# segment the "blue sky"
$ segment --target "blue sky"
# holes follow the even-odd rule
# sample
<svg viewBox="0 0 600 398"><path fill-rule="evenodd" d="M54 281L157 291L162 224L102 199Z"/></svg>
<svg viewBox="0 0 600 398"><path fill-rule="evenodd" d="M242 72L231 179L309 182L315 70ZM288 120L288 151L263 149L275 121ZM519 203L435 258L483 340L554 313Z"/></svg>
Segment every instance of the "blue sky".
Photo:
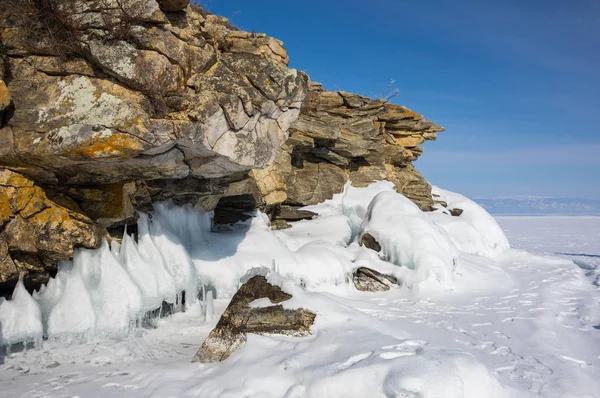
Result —
<svg viewBox="0 0 600 398"><path fill-rule="evenodd" d="M480 1L476 0L445 1L339 0L312 1L260 0L205 0L198 2L212 12L229 18L233 24L245 30L267 33L284 41L291 58L290 66L307 72L312 80L322 82L327 89L350 91L377 97L393 77L401 93L392 101L406 106L447 128L436 141L425 144L425 153L415 166L433 184L471 196L509 195L535 195L592 198L600 199L600 0L547 1L531 0Z"/></svg>

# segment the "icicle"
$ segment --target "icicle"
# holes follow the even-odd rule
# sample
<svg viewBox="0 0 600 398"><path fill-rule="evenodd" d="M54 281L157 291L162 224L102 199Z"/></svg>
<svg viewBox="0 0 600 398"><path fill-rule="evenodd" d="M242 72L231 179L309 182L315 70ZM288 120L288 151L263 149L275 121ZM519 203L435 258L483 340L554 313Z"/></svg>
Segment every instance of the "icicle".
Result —
<svg viewBox="0 0 600 398"><path fill-rule="evenodd" d="M214 310L213 291L209 289L207 296L206 309L205 314L207 314L208 315L204 317L210 319L208 320L213 320L214 316Z"/></svg>
<svg viewBox="0 0 600 398"><path fill-rule="evenodd" d="M202 309L204 317L205 322L207 318L206 293L205 285L203 283L201 288L202 294Z"/></svg>

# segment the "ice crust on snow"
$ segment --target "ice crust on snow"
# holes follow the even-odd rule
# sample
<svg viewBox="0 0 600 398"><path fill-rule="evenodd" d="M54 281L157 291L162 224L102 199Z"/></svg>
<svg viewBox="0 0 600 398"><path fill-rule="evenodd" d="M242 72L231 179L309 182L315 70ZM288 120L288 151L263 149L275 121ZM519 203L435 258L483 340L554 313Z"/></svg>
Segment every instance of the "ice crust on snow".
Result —
<svg viewBox="0 0 600 398"><path fill-rule="evenodd" d="M161 308L163 301L180 307L184 291L189 305L199 299L207 301L206 288L214 298L230 298L253 270L259 273L274 267L279 274L310 290L330 291L351 289L348 276L361 265L396 276L402 283L401 289L414 292L446 291L454 288L454 273L460 262L459 251L489 256L495 255L509 247L506 239L492 217L477 205L460 195L436 188L435 192L452 206L465 210L460 217L453 217L442 210L427 214L395 190L392 183L381 181L364 188L356 188L347 183L342 193L321 204L306 208L318 214L317 218L294 223L291 229L272 232L267 215L257 212L249 221L229 231L212 232L212 213L166 203L156 204L152 217L140 212L137 241L125 232L122 242L103 243L98 250L75 249L73 261L60 264L58 274L30 300L24 301L30 295L24 290L15 295L23 302L37 303L25 308L29 319L41 319L44 335L49 338L88 338L95 335L126 334L140 325L147 314ZM364 233L372 234L383 247L383 258L357 244ZM5 341L13 342L20 334L7 329ZM7 301L0 308L7 315L16 304Z"/></svg>

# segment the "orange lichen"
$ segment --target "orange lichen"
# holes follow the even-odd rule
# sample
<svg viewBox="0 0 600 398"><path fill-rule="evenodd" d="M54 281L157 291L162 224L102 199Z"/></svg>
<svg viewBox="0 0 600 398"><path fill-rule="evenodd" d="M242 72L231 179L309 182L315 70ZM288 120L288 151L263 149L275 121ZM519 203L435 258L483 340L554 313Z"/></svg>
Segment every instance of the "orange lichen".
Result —
<svg viewBox="0 0 600 398"><path fill-rule="evenodd" d="M381 119L388 120L410 119L421 120L423 119L423 116L403 106L387 103L385 106L385 111L380 116Z"/></svg>
<svg viewBox="0 0 600 398"><path fill-rule="evenodd" d="M2 192L2 188L0 188L0 224L4 223L7 220L13 215L10 205L9 199L8 195L6 195Z"/></svg>
<svg viewBox="0 0 600 398"><path fill-rule="evenodd" d="M142 143L137 139L129 135L119 133L104 137L95 136L90 138L76 148L66 151L65 155L77 159L90 159L115 158L124 160L135 156L144 150Z"/></svg>
<svg viewBox="0 0 600 398"><path fill-rule="evenodd" d="M16 200L14 204L14 212L18 212L25 208L30 201L33 196L36 192L36 187L26 187L25 188L21 188L17 190L16 196Z"/></svg>
<svg viewBox="0 0 600 398"><path fill-rule="evenodd" d="M25 177L20 174L13 172L9 170L0 170L0 185L16 187L33 187L33 181Z"/></svg>
<svg viewBox="0 0 600 398"><path fill-rule="evenodd" d="M0 80L0 110L1 110L9 105L11 101L8 89L5 83L1 78Z"/></svg>

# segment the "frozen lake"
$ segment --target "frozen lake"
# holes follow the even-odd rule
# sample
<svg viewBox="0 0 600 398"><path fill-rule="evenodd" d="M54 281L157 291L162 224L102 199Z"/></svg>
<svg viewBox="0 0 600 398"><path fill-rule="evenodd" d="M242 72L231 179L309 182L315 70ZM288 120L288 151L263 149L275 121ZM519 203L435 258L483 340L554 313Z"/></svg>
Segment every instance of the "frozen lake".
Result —
<svg viewBox="0 0 600 398"><path fill-rule="evenodd" d="M343 322L320 325L314 336L305 340L251 335L247 345L224 363L213 365L193 365L189 361L217 320L200 321L198 312L193 310L162 321L158 329L144 330L120 340L96 339L88 343L65 346L46 342L43 349L10 355L0 367L0 397L98 397L202 396L255 397L418 396L408 392L427 384L428 397L476 397L495 385L487 382L490 374L503 385L506 393L484 396L600 397L600 292L597 279L600 266L600 217L497 217L513 248L493 261L466 254L456 276L458 287L471 285L471 289L430 298L415 298L386 293L363 293L317 294L322 303L341 304L345 309ZM217 299L217 310L222 312L227 302ZM328 317L325 305L320 316ZM465 379L471 384L457 387Z"/></svg>

